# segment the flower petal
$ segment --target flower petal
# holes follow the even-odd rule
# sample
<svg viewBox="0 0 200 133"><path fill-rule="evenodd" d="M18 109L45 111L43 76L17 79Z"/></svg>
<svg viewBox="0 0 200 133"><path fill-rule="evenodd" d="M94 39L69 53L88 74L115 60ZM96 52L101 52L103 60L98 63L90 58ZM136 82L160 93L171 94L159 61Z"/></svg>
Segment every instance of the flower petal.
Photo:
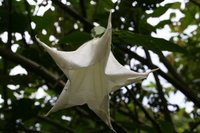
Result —
<svg viewBox="0 0 200 133"><path fill-rule="evenodd" d="M149 72L147 73L141 73L135 72L126 68L119 63L115 58L112 52L110 52L109 58L107 64L105 72L108 78L111 82L110 87L110 92L114 91L120 88L121 87L132 83L139 82L144 79L148 76Z"/></svg>
<svg viewBox="0 0 200 133"><path fill-rule="evenodd" d="M66 75L68 72L68 70L75 69L84 68L82 67L87 67L94 64L100 60L110 51L111 39L112 34L111 19L111 12L110 14L107 28L105 32L101 38L95 38L85 43L75 51L69 52L56 50L51 48L44 43L42 42L36 37L36 39L41 46L43 46L52 57L60 68L61 68Z"/></svg>

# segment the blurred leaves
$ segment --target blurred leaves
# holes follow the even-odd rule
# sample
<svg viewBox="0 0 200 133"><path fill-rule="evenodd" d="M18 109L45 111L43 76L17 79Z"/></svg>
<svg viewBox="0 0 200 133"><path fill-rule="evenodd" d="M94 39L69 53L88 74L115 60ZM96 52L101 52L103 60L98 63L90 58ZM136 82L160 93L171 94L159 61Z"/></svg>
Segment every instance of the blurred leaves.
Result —
<svg viewBox="0 0 200 133"><path fill-rule="evenodd" d="M34 31L37 33L41 33L43 29L47 30L48 32L46 33L51 34L53 33L52 27L53 28L54 28L54 24L56 20L56 16L55 12L53 12L49 10L42 16L32 16L32 21L37 24L36 27L36 29ZM50 26L51 28L49 28Z"/></svg>
<svg viewBox="0 0 200 133"><path fill-rule="evenodd" d="M70 34L63 37L59 40L59 43L72 44L80 44L78 45L85 43L85 42L90 40L91 38L90 34L89 34L85 32L76 31L71 33Z"/></svg>
<svg viewBox="0 0 200 133"><path fill-rule="evenodd" d="M185 53L186 51L185 49L181 47L176 44L173 43L160 38L156 38L149 36L140 34L132 33L128 31L117 31L113 34L117 37L113 40L117 43L123 43L128 44L134 46L142 46L157 53L161 52L162 51L167 51L176 52Z"/></svg>
<svg viewBox="0 0 200 133"><path fill-rule="evenodd" d="M28 21L27 16L21 13L15 12L13 12L9 15L11 15L11 20L12 18L11 25L12 32L16 32L23 33L26 29L27 31L28 25ZM9 14L7 10L4 8L0 7L0 33L1 33L7 30L9 22L8 23L8 18Z"/></svg>

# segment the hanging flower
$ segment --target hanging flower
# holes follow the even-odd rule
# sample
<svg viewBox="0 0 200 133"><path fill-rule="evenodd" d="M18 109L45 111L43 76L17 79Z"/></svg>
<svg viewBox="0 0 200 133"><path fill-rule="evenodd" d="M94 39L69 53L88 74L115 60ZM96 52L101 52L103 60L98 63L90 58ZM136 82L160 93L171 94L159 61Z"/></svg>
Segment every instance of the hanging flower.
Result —
<svg viewBox="0 0 200 133"><path fill-rule="evenodd" d="M68 108L73 106L87 104L90 109L94 112L114 131L113 126L112 128L109 107L109 93L115 91L121 87L126 85L140 81L146 78L151 71L147 73L138 73L127 69L118 62L111 51L111 41L112 33L111 16L110 12L107 28L101 38L95 38L85 43L76 50L68 52L66 51L59 51L51 48L41 41L36 37L36 39L40 45L44 47L54 60L59 67L64 73L67 76L68 80L56 103L52 108L47 114L57 111L61 109Z"/></svg>

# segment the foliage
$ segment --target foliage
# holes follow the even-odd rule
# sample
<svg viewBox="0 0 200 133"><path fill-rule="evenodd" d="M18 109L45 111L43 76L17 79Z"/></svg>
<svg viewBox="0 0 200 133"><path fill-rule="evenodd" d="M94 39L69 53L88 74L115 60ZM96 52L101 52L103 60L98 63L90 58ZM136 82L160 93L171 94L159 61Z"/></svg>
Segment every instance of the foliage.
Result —
<svg viewBox="0 0 200 133"><path fill-rule="evenodd" d="M60 0L45 0L41 1L37 0L2 0L0 3L0 103L0 133L6 133L13 132L22 133L26 132L43 133L59 133L63 132L72 133L94 133L103 132L108 133L112 132L94 113L90 111L86 105L65 110L60 111L44 118L44 116L52 106L67 80L46 52L39 46L35 40L36 34L42 41L59 49L68 50L74 50L86 41L95 36L100 36L103 32L107 22L108 10L113 8L113 43L112 49L117 59L122 63L128 66L135 71L144 71L157 67L161 64L165 67L166 71L161 67L156 73L151 75L155 80L147 84L134 84L124 87L118 91L111 94L111 116L113 119L112 124L118 133L149 133L156 132L167 133L178 132L191 133L200 132L200 121L199 117L200 113L199 109L200 105L199 95L200 91L200 73L199 69L200 59L200 41L199 37L200 33L199 23L200 13L200 3L196 0L181 3L177 2L170 3L162 5L163 0L146 0L142 1L138 0L117 0L113 2L110 0L69 0L60 2ZM185 96L184 104L192 103L193 107L189 113L185 108L168 100L171 95L180 92ZM169 27L174 34L169 40L152 37L152 33L156 33L160 28ZM175 19L177 14L173 12L165 20L161 17L170 10L175 10L180 12L183 16L179 20ZM153 18L161 18L155 26L147 22ZM19 66L24 67L27 73L21 73L17 69ZM159 57L160 62L154 63L155 54ZM101 25L94 29L94 22ZM164 56L163 51L170 51L168 55ZM144 52L137 52L138 49ZM14 69L17 74L13 74Z"/></svg>

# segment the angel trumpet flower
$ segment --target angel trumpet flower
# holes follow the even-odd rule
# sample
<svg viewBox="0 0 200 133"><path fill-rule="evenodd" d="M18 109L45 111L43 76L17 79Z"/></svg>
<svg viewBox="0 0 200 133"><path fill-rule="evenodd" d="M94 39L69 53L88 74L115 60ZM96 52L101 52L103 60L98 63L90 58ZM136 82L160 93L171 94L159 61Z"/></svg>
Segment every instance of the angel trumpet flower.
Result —
<svg viewBox="0 0 200 133"><path fill-rule="evenodd" d="M74 51L62 51L56 50L51 48L41 41L36 37L36 39L40 45L44 47L44 48L51 56L59 67L64 73L67 76L68 80L64 88L55 104L52 108L47 114L47 115L58 110L71 107L73 106L87 104L90 109L98 116L114 131L113 126L112 128L109 107L109 93L118 89L123 86L140 81L146 78L151 71L146 73L138 73L127 69L118 62L111 51L111 41L112 33L111 16L110 12L107 28L101 38L95 38L85 43L76 50Z"/></svg>

